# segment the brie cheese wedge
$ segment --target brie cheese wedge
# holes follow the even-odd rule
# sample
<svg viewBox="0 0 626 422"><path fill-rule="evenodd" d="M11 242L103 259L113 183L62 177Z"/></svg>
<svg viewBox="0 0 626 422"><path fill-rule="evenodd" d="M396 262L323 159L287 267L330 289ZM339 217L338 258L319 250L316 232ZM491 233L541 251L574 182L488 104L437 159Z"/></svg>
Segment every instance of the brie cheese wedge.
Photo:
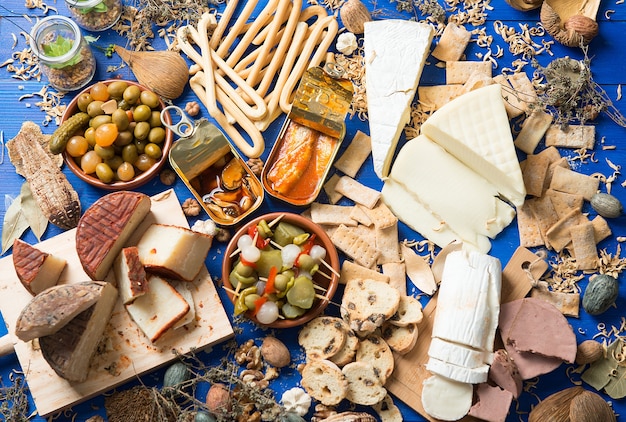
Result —
<svg viewBox="0 0 626 422"><path fill-rule="evenodd" d="M381 20L364 23L364 55L366 75L368 111L374 170L382 180L387 177L398 140L403 129L410 119L410 106L415 96L420 77L433 40L433 29L430 25L406 20Z"/></svg>

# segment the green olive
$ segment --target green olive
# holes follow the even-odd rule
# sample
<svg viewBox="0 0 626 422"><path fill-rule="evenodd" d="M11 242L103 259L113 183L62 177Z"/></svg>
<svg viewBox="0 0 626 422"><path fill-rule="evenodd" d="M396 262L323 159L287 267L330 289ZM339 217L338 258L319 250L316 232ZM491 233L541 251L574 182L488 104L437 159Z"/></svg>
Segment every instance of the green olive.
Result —
<svg viewBox="0 0 626 422"><path fill-rule="evenodd" d="M136 104L140 97L141 93L141 91L139 87L135 85L129 85L124 91L123 96L123 100L127 102L125 103L132 104L130 105Z"/></svg>
<svg viewBox="0 0 626 422"><path fill-rule="evenodd" d="M161 127L152 127L152 128L149 133L148 138L149 141L156 144L162 144L165 139L166 134L165 130Z"/></svg>
<svg viewBox="0 0 626 422"><path fill-rule="evenodd" d="M156 160L160 159L162 155L162 151L160 147L157 144L153 143L149 143L145 146L144 151L144 153L150 157Z"/></svg>
<svg viewBox="0 0 626 422"><path fill-rule="evenodd" d="M96 145L95 138L95 128L91 127L90 127L85 130L84 136L87 141L92 148Z"/></svg>
<svg viewBox="0 0 626 422"><path fill-rule="evenodd" d="M95 129L96 129L103 124L111 123L112 121L111 115L99 115L94 117L90 120L89 125Z"/></svg>
<svg viewBox="0 0 626 422"><path fill-rule="evenodd" d="M260 296L257 294L252 293L245 296L244 301L245 306L250 310L254 310L255 308L255 303L259 298L260 300Z"/></svg>
<svg viewBox="0 0 626 422"><path fill-rule="evenodd" d="M148 142L147 140L143 140L135 139L134 141L134 145L136 146L138 154L144 154L145 150L145 146L149 143Z"/></svg>
<svg viewBox="0 0 626 422"><path fill-rule="evenodd" d="M123 110L129 110L132 108L132 104L123 99L122 100L118 102L118 108L122 109Z"/></svg>
<svg viewBox="0 0 626 422"><path fill-rule="evenodd" d="M87 112L88 105L92 102L93 102L93 99L89 93L82 93L77 99L77 106L79 110L83 112Z"/></svg>
<svg viewBox="0 0 626 422"><path fill-rule="evenodd" d="M110 146L104 147L96 144L94 147L94 150L98 156L102 158L103 160L107 160L113 158L115 155L115 150L113 146Z"/></svg>
<svg viewBox="0 0 626 422"><path fill-rule="evenodd" d="M141 121L136 123L136 125L133 132L135 138L139 140L147 140L151 130L149 123L145 121Z"/></svg>
<svg viewBox="0 0 626 422"><path fill-rule="evenodd" d="M276 275L274 283L275 288L279 291L285 291L289 282L291 278L283 273L281 273Z"/></svg>
<svg viewBox="0 0 626 422"><path fill-rule="evenodd" d="M123 164L124 161L120 155L116 155L110 159L106 159L105 162L113 171L117 171L119 167Z"/></svg>
<svg viewBox="0 0 626 422"><path fill-rule="evenodd" d="M115 110L111 116L112 118L112 122L116 124L118 131L124 131L128 129L130 123L128 115L127 115L125 110L119 108Z"/></svg>
<svg viewBox="0 0 626 422"><path fill-rule="evenodd" d="M124 92L128 86L128 83L124 81L114 81L109 84L107 88L110 97L118 100L123 98Z"/></svg>
<svg viewBox="0 0 626 422"><path fill-rule="evenodd" d="M310 273L314 271L312 270L317 270L315 261L310 255L302 253L303 254L300 254L297 261L299 266L302 270Z"/></svg>
<svg viewBox="0 0 626 422"><path fill-rule="evenodd" d="M240 262L238 262L234 269L238 274L244 277L249 277L253 275L254 273L254 269L252 266L246 265Z"/></svg>
<svg viewBox="0 0 626 422"><path fill-rule="evenodd" d="M104 183L108 183L112 182L115 176L115 175L113 171L110 166L105 163L100 163L96 165L96 174L99 179Z"/></svg>
<svg viewBox="0 0 626 422"><path fill-rule="evenodd" d="M125 146L133 142L134 138L133 133L127 130L119 132L114 144L121 147Z"/></svg>
<svg viewBox="0 0 626 422"><path fill-rule="evenodd" d="M156 162L157 161L153 158L144 153L145 154L140 154L134 164L136 168L140 170L141 171L146 171L150 169Z"/></svg>
<svg viewBox="0 0 626 422"><path fill-rule="evenodd" d="M122 157L123 161L132 164L136 161L139 155L136 145L133 143L130 144L125 146L124 147L122 151Z"/></svg>
<svg viewBox="0 0 626 422"><path fill-rule="evenodd" d="M163 126L161 120L161 112L159 111L153 110L151 114L151 116L149 120L150 125L154 128Z"/></svg>
<svg viewBox="0 0 626 422"><path fill-rule="evenodd" d="M146 105L142 104L137 106L136 106L133 111L133 117L134 121L139 122L146 122L150 119L152 112L150 108Z"/></svg>
<svg viewBox="0 0 626 422"><path fill-rule="evenodd" d="M157 108L160 104L159 97L155 93L151 91L146 90L141 92L140 97L140 102L145 105L146 105L152 109Z"/></svg>
<svg viewBox="0 0 626 422"><path fill-rule="evenodd" d="M103 102L101 101L91 101L87 106L87 112L91 118L92 117L93 117L104 114L104 110L103 112L102 107Z"/></svg>

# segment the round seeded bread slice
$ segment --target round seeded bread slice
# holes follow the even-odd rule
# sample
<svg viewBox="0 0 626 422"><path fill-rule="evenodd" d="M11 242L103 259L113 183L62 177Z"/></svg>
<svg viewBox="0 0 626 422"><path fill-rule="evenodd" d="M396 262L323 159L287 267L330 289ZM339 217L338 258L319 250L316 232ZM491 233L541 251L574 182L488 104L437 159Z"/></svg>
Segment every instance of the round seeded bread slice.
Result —
<svg viewBox="0 0 626 422"><path fill-rule="evenodd" d="M382 422L402 422L403 418L401 413L399 409L395 404L391 396L387 394L382 401L372 406L379 416Z"/></svg>
<svg viewBox="0 0 626 422"><path fill-rule="evenodd" d="M358 338L354 332L347 327L347 323L346 326L348 329L346 339L342 348L339 352L329 358L329 359L340 367L342 367L347 364L353 361L360 343Z"/></svg>
<svg viewBox="0 0 626 422"><path fill-rule="evenodd" d="M374 367L370 363L356 361L343 366L342 371L348 383L347 393L346 398L353 403L362 405L371 406L381 401L387 394L382 382L378 376Z"/></svg>
<svg viewBox="0 0 626 422"><path fill-rule="evenodd" d="M356 361L365 362L371 364L384 386L388 377L392 374L394 367L394 360L391 348L381 336L373 335L361 340L356 353Z"/></svg>
<svg viewBox="0 0 626 422"><path fill-rule="evenodd" d="M418 338L418 329L416 324L410 324L405 327L400 327L387 322L382 326L382 336L392 350L400 354L405 354L412 350L416 343Z"/></svg>
<svg viewBox="0 0 626 422"><path fill-rule="evenodd" d="M403 327L407 326L410 324L416 324L420 323L423 317L422 306L418 299L412 296L405 295L401 295L400 304L396 312L388 321L392 324Z"/></svg>
<svg viewBox="0 0 626 422"><path fill-rule="evenodd" d="M344 345L347 335L346 327L344 321L337 317L321 316L312 320L303 327L299 334L298 339L299 344L304 348L308 359L327 359L340 351Z"/></svg>
<svg viewBox="0 0 626 422"><path fill-rule="evenodd" d="M327 406L334 406L341 402L346 396L348 388L348 382L339 367L331 361L323 359L310 361L305 365L302 371L302 385L309 395Z"/></svg>

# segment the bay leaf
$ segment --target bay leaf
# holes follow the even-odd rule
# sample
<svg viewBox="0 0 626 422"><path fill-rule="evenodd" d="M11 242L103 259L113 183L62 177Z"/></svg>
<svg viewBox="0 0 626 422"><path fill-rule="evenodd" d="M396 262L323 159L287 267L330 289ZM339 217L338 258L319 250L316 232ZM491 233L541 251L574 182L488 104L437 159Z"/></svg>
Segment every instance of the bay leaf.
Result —
<svg viewBox="0 0 626 422"><path fill-rule="evenodd" d="M27 219L22 211L21 202L21 197L18 196L17 198L13 200L7 208L4 218L2 230L2 255L12 246L14 240L18 238L28 229L29 225ZM5 204L11 200L5 197Z"/></svg>
<svg viewBox="0 0 626 422"><path fill-rule="evenodd" d="M21 204L22 210L34 235L35 235L38 241L41 241L41 238L45 231L48 225L48 220L35 200L32 194L29 184L25 181L22 186L20 195L21 197Z"/></svg>

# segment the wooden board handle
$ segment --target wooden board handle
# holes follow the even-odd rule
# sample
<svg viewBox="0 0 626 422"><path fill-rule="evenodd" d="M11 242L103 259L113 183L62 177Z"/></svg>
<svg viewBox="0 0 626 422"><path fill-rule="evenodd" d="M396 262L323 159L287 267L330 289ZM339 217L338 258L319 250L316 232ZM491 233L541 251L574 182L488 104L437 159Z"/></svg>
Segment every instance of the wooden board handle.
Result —
<svg viewBox="0 0 626 422"><path fill-rule="evenodd" d="M14 352L14 347L13 343L9 334L5 334L4 336L0 337L0 357L8 355Z"/></svg>

